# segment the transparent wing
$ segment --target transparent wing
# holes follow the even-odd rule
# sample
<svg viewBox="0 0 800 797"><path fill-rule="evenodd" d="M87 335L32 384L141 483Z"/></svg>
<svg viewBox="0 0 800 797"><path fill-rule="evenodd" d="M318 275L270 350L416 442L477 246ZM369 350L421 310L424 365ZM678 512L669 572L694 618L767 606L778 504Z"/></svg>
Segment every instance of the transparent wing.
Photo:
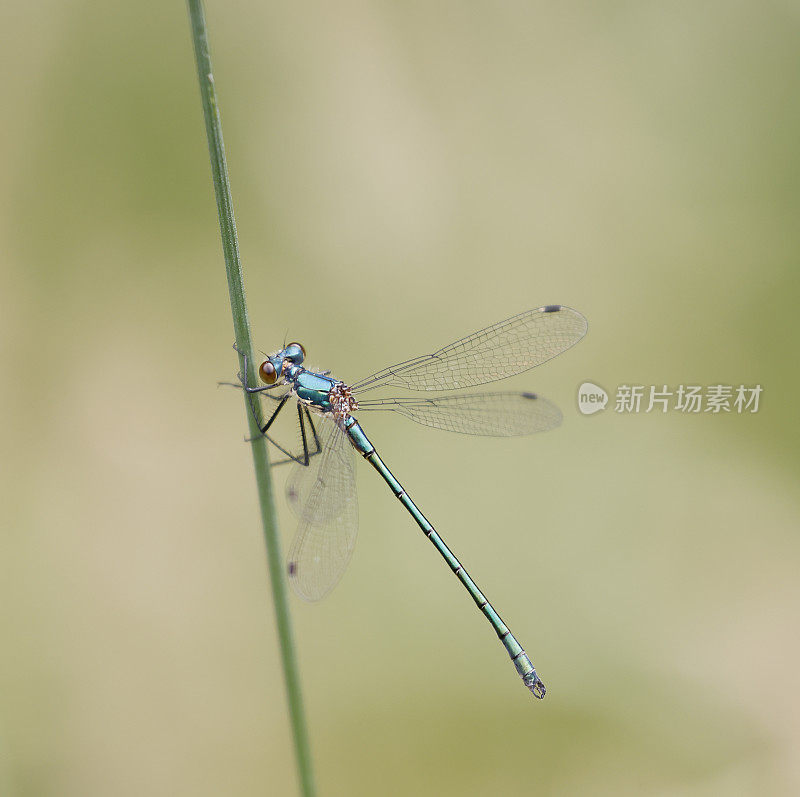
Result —
<svg viewBox="0 0 800 797"><path fill-rule="evenodd" d="M331 417L314 414L322 453L311 458L308 466L297 463L292 466L285 487L286 498L289 505L300 520L314 521L324 516L334 515L341 511L347 498L346 492L336 488L340 486L336 478L328 472L335 461L334 454L329 453L329 449L334 448L343 434ZM320 493L314 502L309 501L311 494L315 490ZM352 456L343 456L352 471ZM345 447L344 454L351 454Z"/></svg>
<svg viewBox="0 0 800 797"><path fill-rule="evenodd" d="M562 414L554 404L532 393L484 393L432 397L392 398L360 402L358 412L375 410L394 411L420 424L440 429L474 435L499 436L513 436L530 434L555 428L561 423Z"/></svg>
<svg viewBox="0 0 800 797"><path fill-rule="evenodd" d="M530 310L488 327L432 353L384 369L352 385L353 394L383 386L394 386L417 390L446 390L472 387L506 378L530 369L556 356L578 342L586 334L587 322L581 314L570 308L557 304Z"/></svg>
<svg viewBox="0 0 800 797"><path fill-rule="evenodd" d="M345 434L331 421L325 434L323 452L317 457L321 462L315 469L315 480L307 487L307 496L299 510L300 522L288 556L287 567L290 583L299 596L311 601L321 599L338 583L348 564L356 541L358 525L358 511L353 461L353 449Z"/></svg>

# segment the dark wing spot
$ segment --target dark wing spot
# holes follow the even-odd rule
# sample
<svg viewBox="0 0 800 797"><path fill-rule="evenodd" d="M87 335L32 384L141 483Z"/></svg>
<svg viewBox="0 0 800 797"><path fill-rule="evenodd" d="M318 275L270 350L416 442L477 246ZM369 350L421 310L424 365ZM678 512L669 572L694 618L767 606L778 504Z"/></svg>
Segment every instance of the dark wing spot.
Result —
<svg viewBox="0 0 800 797"><path fill-rule="evenodd" d="M543 308L543 312L548 313L552 313L559 312L563 307L559 305L548 305Z"/></svg>
<svg viewBox="0 0 800 797"><path fill-rule="evenodd" d="M288 574L291 576L295 575L297 571L297 566L296 562L289 562L288 565Z"/></svg>
<svg viewBox="0 0 800 797"><path fill-rule="evenodd" d="M536 399L539 397L534 393L524 392L521 394L523 398L530 399Z"/></svg>

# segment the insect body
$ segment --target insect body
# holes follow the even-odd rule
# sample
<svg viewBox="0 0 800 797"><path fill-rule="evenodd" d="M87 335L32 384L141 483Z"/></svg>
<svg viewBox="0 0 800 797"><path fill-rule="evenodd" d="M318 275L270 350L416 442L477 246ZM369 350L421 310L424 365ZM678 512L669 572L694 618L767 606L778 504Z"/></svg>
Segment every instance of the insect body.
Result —
<svg viewBox="0 0 800 797"><path fill-rule="evenodd" d="M509 377L539 365L577 343L587 331L586 321L580 313L564 306L550 305L530 310L493 325L435 352L388 367L350 386L323 373L304 369L305 349L298 343L289 344L259 365L260 387L244 385L248 393L277 401L273 414L259 429L287 458L297 463L287 482L287 496L300 521L289 555L287 568L291 585L303 597L312 601L323 597L341 578L355 545L358 517L352 451L358 451L377 471L450 567L496 632L527 688L540 699L546 691L525 651L462 565L388 468L354 416L354 412L393 411L427 426L475 435L514 436L552 429L562 421L558 407L530 392L469 393L363 400L364 394L378 387L395 386L425 392L468 388ZM272 424L291 397L296 399L303 449L302 455L293 453L279 445L268 433Z"/></svg>

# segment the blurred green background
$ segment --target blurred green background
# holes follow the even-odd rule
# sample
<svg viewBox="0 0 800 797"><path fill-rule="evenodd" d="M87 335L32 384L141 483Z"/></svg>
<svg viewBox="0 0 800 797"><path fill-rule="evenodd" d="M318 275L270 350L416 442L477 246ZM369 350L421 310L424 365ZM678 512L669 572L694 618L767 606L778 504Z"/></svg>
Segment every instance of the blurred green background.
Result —
<svg viewBox="0 0 800 797"><path fill-rule="evenodd" d="M800 793L798 509L797 332L800 175L800 12L794 3L213 3L208 13L254 336L264 350L298 338L317 365L348 381L536 305L564 302L587 315L590 334L576 349L506 386L542 392L564 410L564 427L533 439L465 439L391 418L363 418L378 448L526 645L550 691L545 702L531 700L484 620L377 476L361 463L361 540L348 574L330 598L315 606L292 599L317 778L323 795L794 795ZM3 353L0 793L12 795L292 795L297 787L241 397L215 385L237 371L228 300L186 9L182 4L2 4L3 123L1 127L0 340ZM578 414L575 393L585 379L614 391L619 384L762 384L764 391L757 415ZM280 499L285 548L295 525Z"/></svg>

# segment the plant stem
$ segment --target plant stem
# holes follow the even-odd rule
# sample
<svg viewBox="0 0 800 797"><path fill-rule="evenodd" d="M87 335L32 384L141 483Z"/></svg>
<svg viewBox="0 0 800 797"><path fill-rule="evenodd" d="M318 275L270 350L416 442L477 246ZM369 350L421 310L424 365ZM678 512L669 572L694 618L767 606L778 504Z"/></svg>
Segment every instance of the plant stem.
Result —
<svg viewBox="0 0 800 797"><path fill-rule="evenodd" d="M236 341L243 373L247 384L256 384L252 346L235 222L215 87L211 62L202 0L187 0L212 170ZM287 588L276 519L268 453L265 439L259 432L260 406L255 419L250 410L250 395L243 391L250 433L253 458L260 505L282 662L301 790L304 797L315 795L307 728L302 700L297 661L288 606ZM247 368L244 372L242 355L247 355Z"/></svg>

